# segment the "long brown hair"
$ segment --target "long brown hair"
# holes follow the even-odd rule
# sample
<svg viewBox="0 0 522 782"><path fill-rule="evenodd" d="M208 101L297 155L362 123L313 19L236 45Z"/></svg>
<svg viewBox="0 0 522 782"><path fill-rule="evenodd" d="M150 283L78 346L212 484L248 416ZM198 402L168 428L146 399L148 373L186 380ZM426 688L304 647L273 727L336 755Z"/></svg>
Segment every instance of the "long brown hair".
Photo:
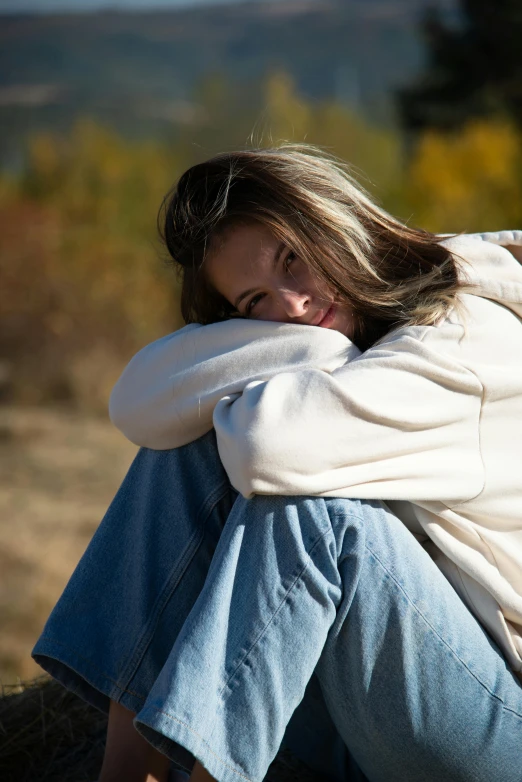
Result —
<svg viewBox="0 0 522 782"><path fill-rule="evenodd" d="M305 145L284 145L273 149L256 149L220 154L187 170L164 200L158 223L170 256L182 271L182 314L186 322L211 323L232 317L237 314L229 303L210 286L205 276L205 260L219 237L233 225L254 220L269 228L277 238L291 248L341 299L349 302L356 315L355 343L362 349L368 348L398 325L433 324L446 314L453 304L459 287L456 264L451 254L434 234L406 226L376 205L353 179L343 163L315 148Z"/></svg>

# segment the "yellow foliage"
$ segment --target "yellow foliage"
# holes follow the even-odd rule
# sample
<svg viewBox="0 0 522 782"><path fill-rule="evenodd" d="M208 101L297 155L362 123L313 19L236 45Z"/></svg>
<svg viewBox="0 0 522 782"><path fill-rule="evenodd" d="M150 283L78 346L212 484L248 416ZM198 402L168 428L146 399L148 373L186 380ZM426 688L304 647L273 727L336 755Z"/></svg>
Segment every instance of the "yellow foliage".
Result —
<svg viewBox="0 0 522 782"><path fill-rule="evenodd" d="M29 194L42 198L48 204L54 204L70 221L88 221L118 234L125 225L132 233L149 233L159 203L182 169L181 165L169 149L151 142L130 142L88 120L82 120L75 125L68 138L37 136L30 144L26 189Z"/></svg>
<svg viewBox="0 0 522 782"><path fill-rule="evenodd" d="M519 133L510 125L504 122L483 121L471 123L459 133L448 135L433 131L427 132L420 141L409 170L407 186L415 222L433 231L448 232L493 230L519 226L522 218L522 140Z"/></svg>
<svg viewBox="0 0 522 782"><path fill-rule="evenodd" d="M180 326L180 320L176 278L163 267L156 232L156 213L163 197L181 171L169 149L148 142L130 143L88 121L83 121L65 138L40 135L31 142L27 172L17 188L0 187L0 287L5 295L0 305L1 320L0 353L13 367L13 395L18 399L34 403L50 399L61 398L105 410L108 390L129 357L144 344ZM90 374L101 393L82 393L80 379Z"/></svg>

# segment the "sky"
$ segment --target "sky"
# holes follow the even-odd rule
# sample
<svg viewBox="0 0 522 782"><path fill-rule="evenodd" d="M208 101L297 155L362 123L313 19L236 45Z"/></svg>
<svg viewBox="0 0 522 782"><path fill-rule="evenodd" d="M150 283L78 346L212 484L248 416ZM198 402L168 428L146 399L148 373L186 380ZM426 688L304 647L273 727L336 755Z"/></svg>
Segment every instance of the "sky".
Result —
<svg viewBox="0 0 522 782"><path fill-rule="evenodd" d="M51 12L55 11L68 12L91 10L106 8L128 10L162 8L176 8L209 5L228 2L246 2L250 0L0 0L0 12Z"/></svg>

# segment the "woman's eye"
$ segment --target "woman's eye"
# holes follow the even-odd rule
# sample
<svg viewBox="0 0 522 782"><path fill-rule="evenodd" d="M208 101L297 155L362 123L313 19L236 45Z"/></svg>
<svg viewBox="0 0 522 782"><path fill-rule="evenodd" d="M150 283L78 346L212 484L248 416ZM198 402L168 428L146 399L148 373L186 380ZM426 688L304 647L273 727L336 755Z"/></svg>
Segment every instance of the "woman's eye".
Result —
<svg viewBox="0 0 522 782"><path fill-rule="evenodd" d="M292 262L296 259L296 255L294 252L290 252L286 257L284 264L285 268L287 271Z"/></svg>
<svg viewBox="0 0 522 782"><path fill-rule="evenodd" d="M246 308L246 314L249 315L251 314L252 310L258 302L263 296L263 294L259 294L255 296L248 302L248 304Z"/></svg>

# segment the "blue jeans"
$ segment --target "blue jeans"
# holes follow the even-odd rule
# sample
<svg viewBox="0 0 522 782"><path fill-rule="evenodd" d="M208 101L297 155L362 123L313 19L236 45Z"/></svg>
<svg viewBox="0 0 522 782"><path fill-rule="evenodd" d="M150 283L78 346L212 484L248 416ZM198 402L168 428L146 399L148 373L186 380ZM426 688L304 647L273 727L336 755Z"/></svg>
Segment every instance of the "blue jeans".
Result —
<svg viewBox="0 0 522 782"><path fill-rule="evenodd" d="M105 711L111 698L137 713L136 729L180 767L190 769L196 757L219 782L261 782L280 745L286 745L327 779L343 782L368 779L372 782L467 782L522 782L522 688L496 647L413 536L394 515L377 502L307 497L258 496L246 501L232 489L219 460L213 433L174 451L141 450L32 652L36 660L65 686Z"/></svg>

